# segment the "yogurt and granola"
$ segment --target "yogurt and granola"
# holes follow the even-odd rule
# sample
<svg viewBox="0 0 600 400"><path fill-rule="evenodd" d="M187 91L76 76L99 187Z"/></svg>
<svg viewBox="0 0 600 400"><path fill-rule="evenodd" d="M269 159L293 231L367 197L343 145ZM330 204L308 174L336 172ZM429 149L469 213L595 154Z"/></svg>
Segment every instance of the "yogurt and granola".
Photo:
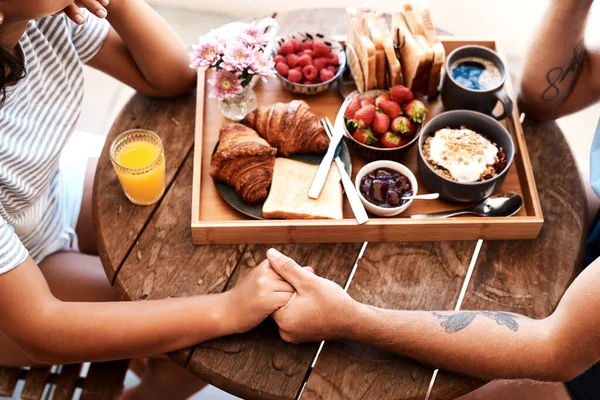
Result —
<svg viewBox="0 0 600 400"><path fill-rule="evenodd" d="M501 173L507 165L506 156L503 150L480 134L464 127L460 129L454 129L446 128L436 131L434 136L428 137L422 150L425 158L435 171L446 178L464 183L483 181L490 179Z"/></svg>

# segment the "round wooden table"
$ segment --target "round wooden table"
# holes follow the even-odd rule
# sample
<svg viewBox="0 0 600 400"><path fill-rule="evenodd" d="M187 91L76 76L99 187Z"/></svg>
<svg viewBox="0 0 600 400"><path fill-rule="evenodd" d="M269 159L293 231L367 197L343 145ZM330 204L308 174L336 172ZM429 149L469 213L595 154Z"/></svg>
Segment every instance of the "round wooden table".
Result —
<svg viewBox="0 0 600 400"><path fill-rule="evenodd" d="M234 245L194 246L191 241L190 220L195 107L195 94L168 100L151 99L138 94L130 100L112 127L98 166L94 191L94 212L99 250L107 274L124 299L139 300L189 296L226 291L264 258L269 245ZM282 342L272 319L246 334L216 339L170 354L172 358L206 381L242 398L295 399L305 385L302 399L424 399L434 370L408 359L350 343L326 343L314 369L310 367L319 347L318 343L295 345ZM488 241L483 244L462 309L504 310L538 318L549 316L580 268L585 240L586 200L576 164L562 133L554 122L543 123L526 120L524 126L546 222L538 239L531 241ZM318 274L343 285L354 263L360 264L349 291L356 300L377 306L396 309L453 310L477 242L458 242L387 243L369 244L359 260L360 244L299 244L277 246L301 264L314 266ZM163 139L166 155L168 188L162 200L154 206L140 207L131 204L123 194L109 159L108 146L119 133L132 128L151 129ZM316 30L329 35L346 31L344 10L306 10L277 16L284 31ZM468 393L486 382L441 371L433 390L431 399L447 399Z"/></svg>

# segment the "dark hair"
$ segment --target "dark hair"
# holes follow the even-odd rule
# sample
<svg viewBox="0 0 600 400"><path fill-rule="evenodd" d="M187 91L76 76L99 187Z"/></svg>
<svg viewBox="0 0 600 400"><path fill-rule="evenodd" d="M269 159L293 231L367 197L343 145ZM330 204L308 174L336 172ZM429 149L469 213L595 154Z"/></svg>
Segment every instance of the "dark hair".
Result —
<svg viewBox="0 0 600 400"><path fill-rule="evenodd" d="M26 73L24 62L20 54L16 55L11 53L0 47L0 108L4 105L6 98L6 86L9 84L13 84L25 77Z"/></svg>

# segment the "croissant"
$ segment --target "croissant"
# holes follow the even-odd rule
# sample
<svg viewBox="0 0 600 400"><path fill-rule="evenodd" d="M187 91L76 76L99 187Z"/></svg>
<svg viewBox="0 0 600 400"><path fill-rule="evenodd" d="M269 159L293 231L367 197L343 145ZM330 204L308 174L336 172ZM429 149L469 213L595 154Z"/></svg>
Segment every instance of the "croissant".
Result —
<svg viewBox="0 0 600 400"><path fill-rule="evenodd" d="M311 111L307 103L300 100L295 100L288 103L276 103L270 106L261 107L246 116L244 123L253 129L272 146L277 148L281 155L286 156L296 153L323 153L328 149L329 139L324 129L319 122L317 117Z"/></svg>
<svg viewBox="0 0 600 400"><path fill-rule="evenodd" d="M265 200L268 195L268 189L271 183L277 149L273 148L252 129L238 123L230 123L220 128L220 143L211 160L211 168L210 175L216 181L223 182L233 187L244 202L254 204Z"/></svg>

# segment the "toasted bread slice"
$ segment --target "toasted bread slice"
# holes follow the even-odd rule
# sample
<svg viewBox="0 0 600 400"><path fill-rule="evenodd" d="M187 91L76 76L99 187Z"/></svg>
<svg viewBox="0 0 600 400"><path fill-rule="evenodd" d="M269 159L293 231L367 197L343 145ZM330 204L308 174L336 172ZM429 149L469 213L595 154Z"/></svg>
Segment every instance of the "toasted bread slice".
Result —
<svg viewBox="0 0 600 400"><path fill-rule="evenodd" d="M404 15L401 11L393 13L392 24L392 36L394 40L394 44L399 47L400 56L405 86L409 87L417 97L424 95L428 87L430 66L426 65L426 60L427 56L425 52L406 24Z"/></svg>
<svg viewBox="0 0 600 400"><path fill-rule="evenodd" d="M400 62L397 57L394 47L394 43L392 37L390 29L382 12L376 12L377 21L384 38L384 45L386 56L386 83L387 87L391 87L395 85L403 84L402 67Z"/></svg>
<svg viewBox="0 0 600 400"><path fill-rule="evenodd" d="M439 38L432 21L430 13L428 9L424 8L422 12L421 20L424 33L434 53L434 57L431 69L427 96L431 98L437 96L441 78L441 72L446 59L446 52L444 46Z"/></svg>
<svg viewBox="0 0 600 400"><path fill-rule="evenodd" d="M276 158L274 167L273 178L269 195L263 206L263 218L290 219L343 219L343 195L339 172L333 163L322 191L318 199L311 199L307 195L318 166L284 158Z"/></svg>
<svg viewBox="0 0 600 400"><path fill-rule="evenodd" d="M357 9L351 7L346 10L350 19L348 27L348 43L352 45L356 52L363 75L364 83L364 89L359 86L359 90L371 90L377 88L376 67L376 53L375 46L362 27L362 22ZM353 70L353 76L359 73L355 70ZM351 56L350 59L355 58Z"/></svg>
<svg viewBox="0 0 600 400"><path fill-rule="evenodd" d="M362 25L364 30L373 43L375 47L376 70L377 88L382 89L386 89L386 59L384 39L375 15L373 11L365 10L362 14Z"/></svg>
<svg viewBox="0 0 600 400"><path fill-rule="evenodd" d="M427 72L423 86L419 86L412 91L418 96L426 95L428 93L429 85L429 78L434 59L434 52L425 36L423 28L419 22L412 8L412 4L404 4L403 10L403 14L408 27L425 53L425 62L424 67Z"/></svg>

